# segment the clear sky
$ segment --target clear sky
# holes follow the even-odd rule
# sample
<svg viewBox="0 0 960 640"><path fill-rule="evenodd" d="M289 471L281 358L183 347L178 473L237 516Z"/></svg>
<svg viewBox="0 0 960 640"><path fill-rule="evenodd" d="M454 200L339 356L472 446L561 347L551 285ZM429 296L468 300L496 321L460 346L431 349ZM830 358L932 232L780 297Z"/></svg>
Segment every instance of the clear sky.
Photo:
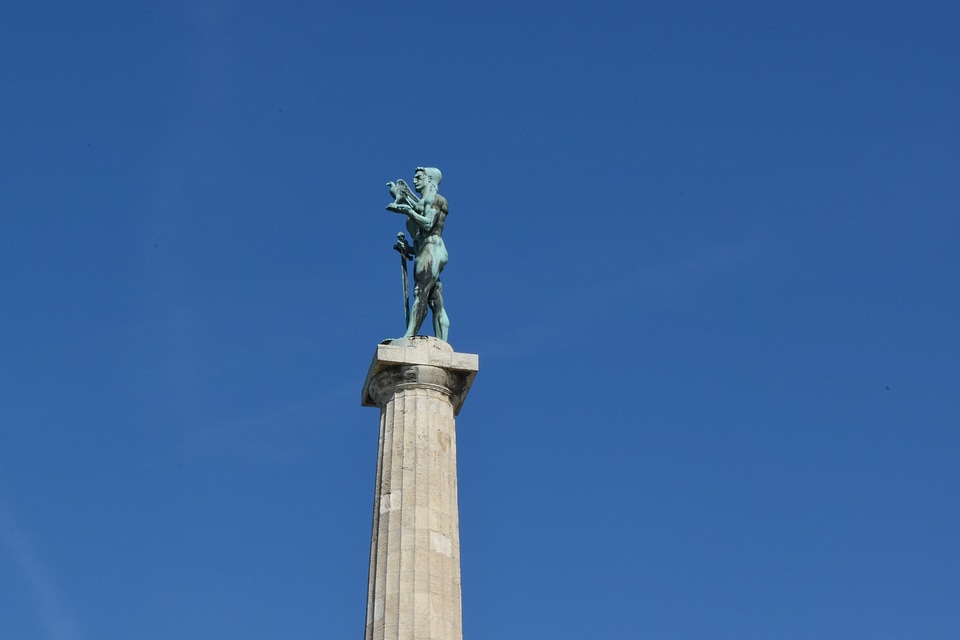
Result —
<svg viewBox="0 0 960 640"><path fill-rule="evenodd" d="M50 1L4 3L0 11L0 633L3 640L338 639L363 637L378 412L360 406L360 389L376 343L403 332L398 254L390 250L403 219L387 210L387 180L411 179L417 165L441 167L450 210L445 236L451 259L443 277L454 348L480 355L481 371L458 421L464 628L466 639L957 639L960 630L960 3L944 2L482 2Z"/></svg>

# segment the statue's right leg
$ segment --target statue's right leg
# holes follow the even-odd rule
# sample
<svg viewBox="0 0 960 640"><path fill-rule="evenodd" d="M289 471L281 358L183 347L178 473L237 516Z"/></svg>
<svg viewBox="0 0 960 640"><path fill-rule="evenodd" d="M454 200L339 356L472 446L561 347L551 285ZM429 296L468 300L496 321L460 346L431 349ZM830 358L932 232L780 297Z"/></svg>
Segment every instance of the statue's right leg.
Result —
<svg viewBox="0 0 960 640"><path fill-rule="evenodd" d="M414 289L414 299L407 328L403 337L411 337L416 335L420 328L426 316L428 306L425 302L426 295L420 283L416 282Z"/></svg>
<svg viewBox="0 0 960 640"><path fill-rule="evenodd" d="M433 273L431 257L429 253L425 252L421 256L417 256L414 266L414 299L406 332L403 337L411 337L417 335L427 314L430 294L437 277Z"/></svg>

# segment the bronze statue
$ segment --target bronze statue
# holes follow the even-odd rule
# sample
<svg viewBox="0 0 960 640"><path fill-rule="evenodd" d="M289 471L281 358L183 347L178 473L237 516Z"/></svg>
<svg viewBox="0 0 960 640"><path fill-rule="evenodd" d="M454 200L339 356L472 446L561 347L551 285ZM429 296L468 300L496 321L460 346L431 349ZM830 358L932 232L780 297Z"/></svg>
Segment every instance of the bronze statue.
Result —
<svg viewBox="0 0 960 640"><path fill-rule="evenodd" d="M412 184L419 196L418 198L403 179L387 183L394 200L386 209L407 216L406 228L414 243L411 248L401 231L394 248L401 253L404 269L404 296L406 302L407 296L406 258L414 258L414 286L412 310L407 315L405 338L415 336L425 319L428 307L431 311L435 336L444 341L448 341L449 319L443 305L442 286L439 277L448 260L448 255L442 238L442 234L448 210L447 200L437 192L442 176L440 169L429 167L417 167Z"/></svg>

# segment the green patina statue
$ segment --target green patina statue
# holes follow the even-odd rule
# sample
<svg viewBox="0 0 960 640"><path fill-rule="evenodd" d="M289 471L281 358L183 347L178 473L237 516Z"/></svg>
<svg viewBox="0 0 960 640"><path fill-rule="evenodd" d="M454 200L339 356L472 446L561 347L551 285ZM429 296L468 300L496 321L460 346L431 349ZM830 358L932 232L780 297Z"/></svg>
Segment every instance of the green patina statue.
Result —
<svg viewBox="0 0 960 640"><path fill-rule="evenodd" d="M441 283L439 277L449 258L442 237L448 206L447 200L437 192L442 176L440 169L429 167L416 167L412 185L420 197L416 196L403 179L387 183L394 200L386 209L407 216L406 228L413 241L412 248L407 242L402 232L398 234L398 242L393 246L401 255L406 313L406 331L403 338L416 336L426 316L428 307L431 311L435 337L448 342L449 319L444 308ZM407 258L414 258L414 286L412 310L409 310L406 262Z"/></svg>

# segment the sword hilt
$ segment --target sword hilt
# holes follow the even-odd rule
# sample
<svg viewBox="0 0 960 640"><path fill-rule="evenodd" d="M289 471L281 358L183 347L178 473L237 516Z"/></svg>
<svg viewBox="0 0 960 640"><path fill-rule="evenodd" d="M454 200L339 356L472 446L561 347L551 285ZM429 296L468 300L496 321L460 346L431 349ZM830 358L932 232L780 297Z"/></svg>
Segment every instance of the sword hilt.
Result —
<svg viewBox="0 0 960 640"><path fill-rule="evenodd" d="M401 254L405 258L412 257L412 252L410 247L405 238L403 232L398 232L397 237L398 242L392 247Z"/></svg>

